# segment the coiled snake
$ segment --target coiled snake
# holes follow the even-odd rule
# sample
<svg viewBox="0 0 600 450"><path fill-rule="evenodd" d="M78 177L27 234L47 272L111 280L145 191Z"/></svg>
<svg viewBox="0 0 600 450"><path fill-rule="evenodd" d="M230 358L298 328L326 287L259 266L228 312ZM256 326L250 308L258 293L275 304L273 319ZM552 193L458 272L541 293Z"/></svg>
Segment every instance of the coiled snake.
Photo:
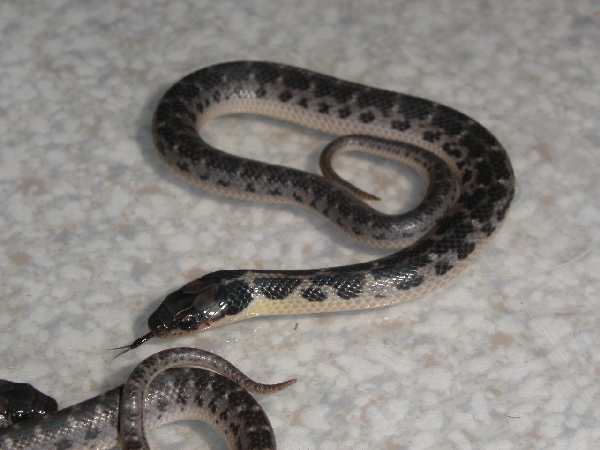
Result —
<svg viewBox="0 0 600 450"><path fill-rule="evenodd" d="M175 173L203 189L227 196L257 201L287 203L313 210L359 241L372 246L401 249L387 257L359 264L313 270L225 270L207 274L170 294L148 320L150 332L127 348L134 348L152 336L173 337L260 315L313 313L364 309L400 303L436 289L463 270L472 257L481 250L504 220L514 194L514 174L507 154L495 137L476 121L450 108L427 100L349 82L297 68L264 62L232 62L209 67L190 74L171 87L159 103L153 119L153 139L161 159ZM324 153L322 162L327 178L289 168L237 157L211 147L198 134L199 128L213 117L238 112L250 112L278 118L340 136ZM352 190L332 172L329 161L335 154L349 149L360 149L406 162L414 166L430 180L428 191L421 205L406 214L388 215L377 211L356 196L362 191Z"/></svg>
<svg viewBox="0 0 600 450"><path fill-rule="evenodd" d="M150 332L124 348L129 351L152 337L174 337L248 318L265 315L313 313L364 309L400 303L436 289L457 275L487 243L503 222L515 191L515 179L509 158L497 139L479 123L459 112L428 100L348 82L298 68L265 62L240 61L220 64L199 70L185 77L169 89L160 101L153 119L153 139L161 159L174 173L208 191L240 199L298 205L314 211L357 240L371 246L400 249L393 254L370 262L312 270L224 270L210 273L187 284L169 295L148 320ZM277 118L340 136L322 153L321 164L324 177L289 168L237 157L211 147L197 133L208 120L221 115L248 112ZM427 194L420 205L409 213L390 215L378 212L361 199L374 199L334 174L330 161L335 155L348 150L366 151L404 162L413 166L429 180Z"/></svg>
<svg viewBox="0 0 600 450"><path fill-rule="evenodd" d="M0 431L0 449L8 450L110 449L120 443L124 450L144 449L148 448L144 431L173 421L189 419L203 420L215 428L224 438L231 449L241 450L276 449L275 438L269 420L260 406L248 392L263 394L277 393L293 384L296 380L275 384L261 384L250 379L230 363L217 355L195 348L174 348L154 354L138 365L124 385L99 396L56 412L56 402L29 386L0 380L0 405L0 428L22 419L22 407L37 414L37 420L26 420ZM192 366L210 369L214 372L201 369L181 368L181 366Z"/></svg>

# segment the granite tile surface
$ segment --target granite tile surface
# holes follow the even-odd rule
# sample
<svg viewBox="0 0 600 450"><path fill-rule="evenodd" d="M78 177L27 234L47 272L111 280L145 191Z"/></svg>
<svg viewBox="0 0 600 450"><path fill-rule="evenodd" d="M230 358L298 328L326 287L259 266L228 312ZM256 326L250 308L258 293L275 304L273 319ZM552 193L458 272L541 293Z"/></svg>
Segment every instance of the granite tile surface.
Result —
<svg viewBox="0 0 600 450"><path fill-rule="evenodd" d="M31 382L66 405L91 397L121 383L134 365L147 355L174 345L197 346L220 354L260 381L300 380L291 389L261 400L274 426L281 450L341 449L595 449L600 441L600 192L599 170L600 154L600 1L459 2L235 1L76 2L0 2L0 298L0 378ZM310 212L285 206L244 203L201 192L172 175L155 156L150 136L150 119L161 95L171 83L197 68L234 59L265 59L304 67L349 80L429 98L465 112L487 126L507 148L517 173L518 193L505 226L493 242L458 279L438 291L407 304L362 312L254 319L175 341L154 340L115 361L106 349L126 344L146 331L146 318L168 293L201 274L224 268L312 268L365 261L387 253L362 247ZM201 133L210 143L233 153L317 172L319 151L332 137L296 126L249 116L214 119ZM343 156L338 164L343 175L385 199L378 207L388 212L411 209L421 200L427 185L412 170L379 158ZM171 425L151 433L164 449L226 448L214 430L195 423Z"/></svg>

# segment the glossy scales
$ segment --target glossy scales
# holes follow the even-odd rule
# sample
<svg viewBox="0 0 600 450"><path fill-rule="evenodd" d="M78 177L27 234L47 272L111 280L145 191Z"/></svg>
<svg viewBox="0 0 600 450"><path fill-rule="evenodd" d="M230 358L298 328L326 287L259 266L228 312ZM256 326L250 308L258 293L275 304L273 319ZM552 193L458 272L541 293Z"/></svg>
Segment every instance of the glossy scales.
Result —
<svg viewBox="0 0 600 450"><path fill-rule="evenodd" d="M286 203L307 208L319 214L346 233L367 246L400 249L387 257L359 264L314 270L268 271L243 270L214 272L196 280L170 295L149 322L151 333L160 337L185 334L259 315L313 313L371 308L400 303L436 289L457 275L485 245L502 224L514 195L515 181L512 166L505 151L493 135L476 121L448 107L428 100L348 82L302 69L265 62L238 61L209 67L188 75L168 90L158 105L153 122L153 134L155 145L163 162L178 175L203 189L226 196L256 201ZM198 134L199 128L213 117L240 112L262 114L345 137L331 144L328 159L340 151L343 139L356 141L359 148L399 160L414 166L430 180L428 195L416 209L403 214L390 215L377 211L362 200L330 170L325 170L327 177L231 155L210 146ZM395 149L381 153L382 142Z"/></svg>

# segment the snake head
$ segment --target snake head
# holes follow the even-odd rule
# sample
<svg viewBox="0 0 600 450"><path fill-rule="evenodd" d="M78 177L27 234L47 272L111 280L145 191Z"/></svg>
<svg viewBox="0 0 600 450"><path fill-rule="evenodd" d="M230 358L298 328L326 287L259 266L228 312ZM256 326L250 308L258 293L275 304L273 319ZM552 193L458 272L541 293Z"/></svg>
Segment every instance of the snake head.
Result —
<svg viewBox="0 0 600 450"><path fill-rule="evenodd" d="M232 309L231 300L231 288L238 285L234 280L243 275L244 271L236 271L230 270L210 273L187 284L167 296L156 311L149 317L148 322L149 329L154 336L161 338L176 337L204 330L210 326L214 326L226 316L238 312Z"/></svg>
<svg viewBox="0 0 600 450"><path fill-rule="evenodd" d="M201 277L195 280L168 295L158 308L148 319L148 326L154 336L162 338L176 337L202 330L209 327L214 322L222 318L225 314L223 305L218 302L219 283L210 278Z"/></svg>
<svg viewBox="0 0 600 450"><path fill-rule="evenodd" d="M57 402L52 398L46 395L27 383L16 383L5 380L0 380L0 426L8 426L20 422L32 419L40 418L47 414L57 411L58 407Z"/></svg>
<svg viewBox="0 0 600 450"><path fill-rule="evenodd" d="M226 323L246 307L252 299L252 290L248 284L242 280L246 271L238 270L223 270L208 274L189 283L168 295L157 309L148 319L149 332L128 345L111 349L122 350L116 357L138 347L153 337L166 338L173 338L189 334Z"/></svg>

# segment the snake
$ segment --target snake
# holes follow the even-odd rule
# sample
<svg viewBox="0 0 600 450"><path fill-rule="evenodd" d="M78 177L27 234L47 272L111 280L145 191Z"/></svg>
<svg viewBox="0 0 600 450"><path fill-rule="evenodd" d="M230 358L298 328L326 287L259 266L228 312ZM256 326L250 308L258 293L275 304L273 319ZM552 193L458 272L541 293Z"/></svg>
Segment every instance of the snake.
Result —
<svg viewBox="0 0 600 450"><path fill-rule="evenodd" d="M312 210L357 241L369 246L394 250L390 255L361 263L314 269L282 270L227 269L209 273L168 294L148 320L149 332L122 348L127 353L152 338L174 338L257 316L307 314L379 308L405 302L433 291L455 278L490 241L504 222L515 194L515 175L506 150L481 123L445 105L422 98L347 81L300 68L263 61L233 61L206 67L187 75L168 89L158 104L152 120L152 138L159 157L172 172L203 190L233 198L262 202L290 204ZM115 442L118 419L125 449L147 448L143 424L151 428L162 419L142 414L147 406L168 409L166 401L153 399L163 391L171 392L180 405L203 396L195 390L172 391L171 386L222 385L225 392L239 391L217 375L208 375L200 369L167 368L166 372L146 366L123 388L58 413L62 418L51 423L56 429L35 427L54 416L11 427L0 435L1 446L8 449L6 433L18 433L23 443L59 434L74 443L76 433L66 424L79 420L99 421L99 405L104 405L109 416L111 444ZM321 175L229 154L208 144L199 133L203 125L218 116L243 113L259 114L338 136L324 150L320 159ZM358 188L335 173L331 160L347 151L362 151L413 166L429 183L423 201L411 211L394 214L382 213L367 203L379 198ZM238 441L228 441L231 449L251 448L268 450L276 447L271 429L269 443L245 447ZM174 355L174 366L196 364L201 357L184 349L185 358ZM239 434L249 432L244 423L234 425ZM251 406L247 419L259 415L257 406ZM84 433L82 446L89 448L87 440L95 431ZM221 411L227 410L230 394L225 394ZM288 386L292 381L276 385L275 392ZM266 415L260 427L267 434Z"/></svg>
<svg viewBox="0 0 600 450"><path fill-rule="evenodd" d="M315 269L283 270L228 269L209 273L168 294L148 319L149 332L122 349L129 351L153 337L166 338L181 336L253 317L370 309L401 303L433 291L457 276L484 247L501 227L515 193L515 176L508 154L496 138L479 122L447 106L426 99L346 81L300 68L263 61L233 61L206 67L187 75L168 89L158 104L152 120L153 143L161 160L172 172L201 189L228 197L252 201L289 204L313 211L356 240L368 246L393 249L393 254L362 263ZM287 167L233 155L213 147L202 138L199 130L210 120L222 115L250 113L274 118L338 136L322 153L320 161L323 176ZM378 198L359 189L335 173L332 166L333 158L347 151L367 152L410 165L428 180L428 188L422 202L411 211L394 214L381 213L367 202Z"/></svg>
<svg viewBox="0 0 600 450"><path fill-rule="evenodd" d="M124 450L149 449L144 432L175 421L191 419L202 420L217 430L232 450L276 450L276 441L269 419L260 405L249 393L272 394L282 391L294 383L296 379L274 384L262 384L250 379L228 361L213 353L193 348L172 348L155 354L144 360L134 369L125 384L96 397L58 411L56 401L27 384L0 380L0 449L5 450L65 450L90 449L99 450L112 448L120 443Z"/></svg>

